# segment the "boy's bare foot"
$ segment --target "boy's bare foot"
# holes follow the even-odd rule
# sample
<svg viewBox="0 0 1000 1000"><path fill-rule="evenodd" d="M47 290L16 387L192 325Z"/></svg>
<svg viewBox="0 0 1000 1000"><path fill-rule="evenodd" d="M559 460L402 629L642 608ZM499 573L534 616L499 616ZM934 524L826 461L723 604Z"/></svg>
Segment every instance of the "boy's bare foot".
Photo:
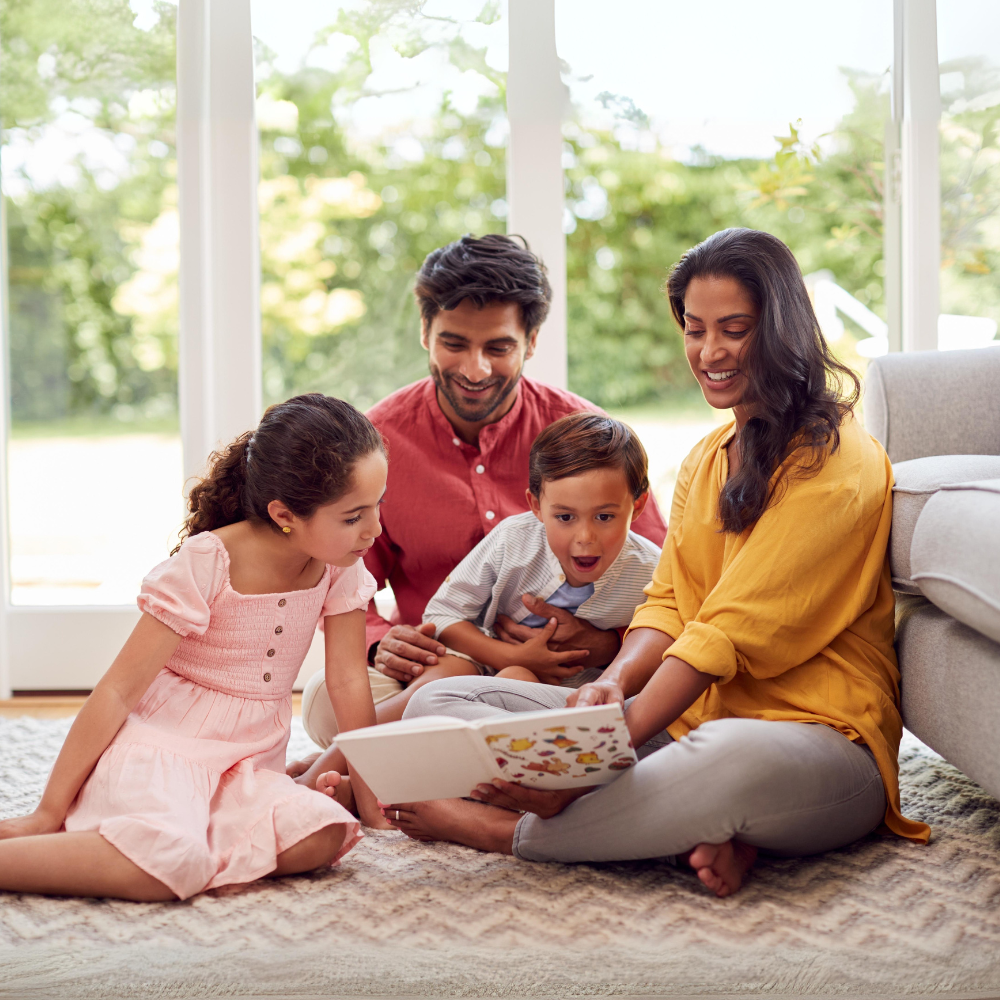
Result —
<svg viewBox="0 0 1000 1000"><path fill-rule="evenodd" d="M357 810L349 776L342 775L336 771L323 772L317 779L315 790L332 797L337 803L355 815L357 815Z"/></svg>
<svg viewBox="0 0 1000 1000"><path fill-rule="evenodd" d="M298 778L306 772L316 761L321 756L322 750L306 756L302 759L288 763L286 767L286 773L289 777Z"/></svg>
<svg viewBox="0 0 1000 1000"><path fill-rule="evenodd" d="M734 839L721 844L698 844L690 853L687 860L689 865L695 870L701 882L714 892L718 897L723 898L734 893L741 887L744 876L754 863L757 856L757 848Z"/></svg>
<svg viewBox="0 0 1000 1000"><path fill-rule="evenodd" d="M388 822L412 839L426 842L449 841L484 851L511 855L514 831L520 817L519 813L462 799L448 799L386 806L382 810Z"/></svg>

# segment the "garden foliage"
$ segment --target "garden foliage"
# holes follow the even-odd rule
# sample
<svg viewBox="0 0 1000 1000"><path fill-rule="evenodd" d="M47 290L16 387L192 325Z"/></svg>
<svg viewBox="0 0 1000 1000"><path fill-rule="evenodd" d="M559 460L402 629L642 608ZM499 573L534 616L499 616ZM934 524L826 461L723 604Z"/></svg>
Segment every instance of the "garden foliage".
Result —
<svg viewBox="0 0 1000 1000"><path fill-rule="evenodd" d="M330 69L312 62L291 74L275 70L272 53L258 44L264 397L270 402L307 389L333 393L365 407L426 371L411 292L413 273L429 250L467 233L505 231L504 79L450 22L424 17L420 0L377 0L338 17L317 39L317 50L334 41L343 57ZM3 118L13 414L18 423L106 413L129 425L176 413L177 243L174 62L176 6L157 2L155 23L137 26L125 0L0 0L0 112ZM684 250L718 229L739 224L769 230L789 243L806 273L827 268L841 285L882 316L882 188L886 79L846 71L855 108L820 145L806 145L793 124L769 161L719 159L699 151L679 162L647 130L640 111L619 97L620 127L596 130L578 113L565 125L570 387L607 407L667 400L686 385L682 349L661 289L669 267ZM946 96L942 140L944 310L1000 317L998 202L1000 195L999 91L996 69L975 61L941 71L962 71L963 85ZM377 42L411 59L433 48L460 70L481 75L484 90L475 109L459 109L447 93L435 118L369 139L351 129L351 115L380 96L372 84L372 46ZM48 177L27 156L56 132L84 137L72 162ZM484 4L481 19L496 18L495 4Z"/></svg>

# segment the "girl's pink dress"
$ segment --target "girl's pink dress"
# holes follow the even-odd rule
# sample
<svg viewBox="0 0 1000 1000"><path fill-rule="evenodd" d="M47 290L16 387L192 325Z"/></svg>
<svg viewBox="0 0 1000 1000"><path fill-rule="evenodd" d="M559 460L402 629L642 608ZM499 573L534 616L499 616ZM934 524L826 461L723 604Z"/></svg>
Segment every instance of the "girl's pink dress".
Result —
<svg viewBox="0 0 1000 1000"><path fill-rule="evenodd" d="M327 566L321 581L312 589L264 595L240 595L229 584L229 556L218 536L206 531L186 540L177 554L155 568L144 580L137 605L184 637L99 761L65 818L66 831L97 831L119 851L183 899L212 887L255 880L274 870L277 855L325 825L342 824L347 828L338 860L361 839L359 822L331 798L297 784L283 772L292 708L292 686L322 617L366 608L377 587L361 561L346 569Z"/></svg>

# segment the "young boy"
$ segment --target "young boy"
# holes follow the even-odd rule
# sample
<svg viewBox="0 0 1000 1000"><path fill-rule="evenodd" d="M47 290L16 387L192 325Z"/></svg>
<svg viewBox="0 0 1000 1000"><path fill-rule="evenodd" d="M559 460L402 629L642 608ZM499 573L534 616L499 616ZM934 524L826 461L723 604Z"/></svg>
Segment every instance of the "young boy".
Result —
<svg viewBox="0 0 1000 1000"><path fill-rule="evenodd" d="M467 674L470 664L481 673L522 680L579 686L600 676L600 668L587 668L579 652L552 652L547 645L558 623L529 613L520 597L530 593L603 629L627 627L651 577L661 552L654 543L630 531L630 522L641 514L649 494L646 454L636 434L626 425L596 412L576 412L556 421L539 434L531 447L527 496L531 511L502 520L453 570L426 607L422 621L436 625L435 637L449 648L439 662ZM499 613L537 630L537 637L518 645L499 640L491 629Z"/></svg>

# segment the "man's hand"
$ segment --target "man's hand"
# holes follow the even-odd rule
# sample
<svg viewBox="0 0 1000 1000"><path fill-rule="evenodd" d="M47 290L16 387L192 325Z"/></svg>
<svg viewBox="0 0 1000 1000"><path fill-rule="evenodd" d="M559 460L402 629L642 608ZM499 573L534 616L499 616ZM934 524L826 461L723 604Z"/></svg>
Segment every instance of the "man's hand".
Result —
<svg viewBox="0 0 1000 1000"><path fill-rule="evenodd" d="M401 625L394 625L380 641L374 661L375 669L405 685L420 675L426 666L437 665L439 656L445 655L446 647L432 637L436 627L430 622L416 627Z"/></svg>
<svg viewBox="0 0 1000 1000"><path fill-rule="evenodd" d="M581 672L589 654L587 650L570 650L558 652L551 649L551 639L558 626L557 620L553 616L542 628L528 629L530 636L528 640L517 645L510 655L509 665L522 666L530 670L544 683L559 685L564 680Z"/></svg>
<svg viewBox="0 0 1000 1000"><path fill-rule="evenodd" d="M519 812L532 812L545 820L558 814L572 802L597 786L549 791L528 788L500 779L494 779L493 784L480 784L471 792L470 797L478 801Z"/></svg>
<svg viewBox="0 0 1000 1000"><path fill-rule="evenodd" d="M549 645L553 651L587 650L590 654L587 659L587 666L603 667L611 662L618 653L621 643L617 630L603 630L561 608L557 608L532 595L524 594L521 601L531 613L547 618L556 618L558 625ZM499 615L494 626L497 637L503 641L516 645L529 641L537 630L517 623L507 616Z"/></svg>

